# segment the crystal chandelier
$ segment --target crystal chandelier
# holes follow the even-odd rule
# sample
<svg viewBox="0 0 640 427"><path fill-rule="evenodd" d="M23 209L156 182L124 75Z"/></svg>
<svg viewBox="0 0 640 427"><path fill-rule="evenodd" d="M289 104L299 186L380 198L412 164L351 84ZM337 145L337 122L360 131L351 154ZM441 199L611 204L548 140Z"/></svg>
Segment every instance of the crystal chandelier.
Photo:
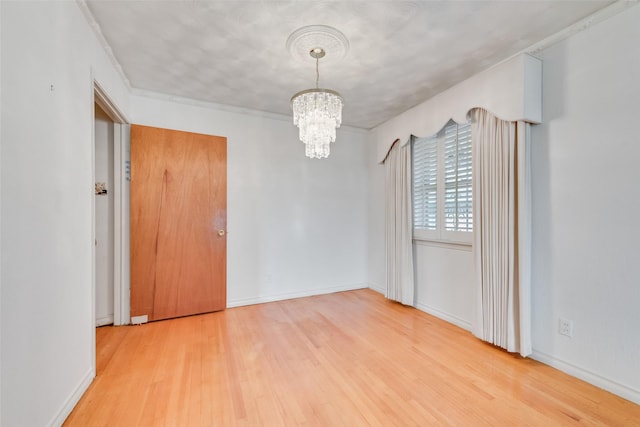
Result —
<svg viewBox="0 0 640 427"><path fill-rule="evenodd" d="M304 90L295 94L291 99L291 104L293 111L293 124L299 127L299 138L305 145L305 153L308 158L327 158L330 153L330 143L335 142L336 136L336 130L341 124L343 99L339 93L332 90L319 88L319 59L325 56L326 52L321 48L317 47L308 52L316 61L316 88Z"/></svg>

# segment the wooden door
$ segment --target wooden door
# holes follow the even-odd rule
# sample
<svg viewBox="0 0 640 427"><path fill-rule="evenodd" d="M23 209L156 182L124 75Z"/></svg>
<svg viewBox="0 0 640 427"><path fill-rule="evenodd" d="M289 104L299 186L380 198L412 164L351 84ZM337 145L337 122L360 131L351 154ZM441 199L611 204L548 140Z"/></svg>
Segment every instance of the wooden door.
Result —
<svg viewBox="0 0 640 427"><path fill-rule="evenodd" d="M150 321L221 310L226 308L226 138L136 125L131 125L131 317L146 315Z"/></svg>

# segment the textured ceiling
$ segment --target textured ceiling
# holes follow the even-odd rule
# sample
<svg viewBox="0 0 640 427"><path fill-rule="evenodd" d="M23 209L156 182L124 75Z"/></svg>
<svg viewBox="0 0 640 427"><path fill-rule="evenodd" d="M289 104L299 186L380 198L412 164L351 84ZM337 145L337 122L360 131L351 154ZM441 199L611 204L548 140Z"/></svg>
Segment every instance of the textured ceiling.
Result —
<svg viewBox="0 0 640 427"><path fill-rule="evenodd" d="M608 5L611 1L338 1L220 1L216 0L148 1L129 1L87 0L88 7L133 88L233 106L289 115L291 94L315 86L315 66L311 59L306 62L293 58L285 46L288 36L299 27L320 24L335 27L348 37L350 47L343 59L326 58L320 61L320 86L339 91L344 99L343 124L367 129L375 126L467 78L523 50Z"/></svg>

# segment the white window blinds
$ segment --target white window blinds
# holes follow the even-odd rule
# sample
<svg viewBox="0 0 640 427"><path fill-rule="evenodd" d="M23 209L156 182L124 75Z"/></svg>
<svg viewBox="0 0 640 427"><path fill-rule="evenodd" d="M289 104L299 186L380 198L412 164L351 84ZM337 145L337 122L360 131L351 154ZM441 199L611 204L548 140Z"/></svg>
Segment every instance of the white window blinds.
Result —
<svg viewBox="0 0 640 427"><path fill-rule="evenodd" d="M470 243L473 229L472 202L472 166L471 127L470 123L458 124L451 120L437 135L426 137L412 137L413 157L413 217L414 239Z"/></svg>
<svg viewBox="0 0 640 427"><path fill-rule="evenodd" d="M472 214L472 184L471 137L471 127L469 123L460 125L453 123L445 127L444 144L444 151L445 159L444 163L445 199L445 231L472 231L473 227Z"/></svg>
<svg viewBox="0 0 640 427"><path fill-rule="evenodd" d="M436 230L437 224L437 192L438 176L437 172L438 158L438 138L434 136L426 138L414 138L413 143L413 199L414 229L432 230Z"/></svg>

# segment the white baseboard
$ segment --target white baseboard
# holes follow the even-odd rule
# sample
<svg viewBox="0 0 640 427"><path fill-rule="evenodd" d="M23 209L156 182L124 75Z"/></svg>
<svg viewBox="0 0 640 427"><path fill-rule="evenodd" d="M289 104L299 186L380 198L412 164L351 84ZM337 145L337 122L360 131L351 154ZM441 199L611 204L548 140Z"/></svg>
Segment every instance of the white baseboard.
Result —
<svg viewBox="0 0 640 427"><path fill-rule="evenodd" d="M528 357L538 361L605 390L630 401L640 405L640 391L629 386L617 382L569 363L556 358L552 356L534 349L532 354ZM470 322L464 320L429 306L417 303L416 307L420 310L467 330L471 331L471 326Z"/></svg>
<svg viewBox="0 0 640 427"><path fill-rule="evenodd" d="M368 286L371 289L375 291L384 295L385 293L385 287L382 285L377 284L373 283L369 283Z"/></svg>
<svg viewBox="0 0 640 427"><path fill-rule="evenodd" d="M258 304L284 300L305 297L352 290L363 289L369 286L365 283L358 283L360 284L347 285L325 288L316 289L307 291L287 293L268 296L257 297L241 299L229 300L227 302L227 308Z"/></svg>
<svg viewBox="0 0 640 427"><path fill-rule="evenodd" d="M465 320L437 309L421 303L417 303L416 308L427 313L446 321L466 330L471 331L471 323Z"/></svg>
<svg viewBox="0 0 640 427"><path fill-rule="evenodd" d="M88 388L95 377L95 370L90 369L84 376L69 397L65 401L63 406L48 425L52 427L60 427L64 422L85 392Z"/></svg>
<svg viewBox="0 0 640 427"><path fill-rule="evenodd" d="M563 361L552 356L534 349L532 354L528 357L555 368L559 370L612 393L630 401L640 405L640 390L635 389L579 367L567 362Z"/></svg>
<svg viewBox="0 0 640 427"><path fill-rule="evenodd" d="M471 324L467 321L458 317L421 303L416 303L415 308L441 319L453 324L466 330L471 331ZM380 286L373 283L369 283L369 288L380 293L384 295L385 294L385 290L384 286Z"/></svg>
<svg viewBox="0 0 640 427"><path fill-rule="evenodd" d="M112 324L114 323L114 319L113 315L111 315L97 319L96 320L96 327Z"/></svg>

